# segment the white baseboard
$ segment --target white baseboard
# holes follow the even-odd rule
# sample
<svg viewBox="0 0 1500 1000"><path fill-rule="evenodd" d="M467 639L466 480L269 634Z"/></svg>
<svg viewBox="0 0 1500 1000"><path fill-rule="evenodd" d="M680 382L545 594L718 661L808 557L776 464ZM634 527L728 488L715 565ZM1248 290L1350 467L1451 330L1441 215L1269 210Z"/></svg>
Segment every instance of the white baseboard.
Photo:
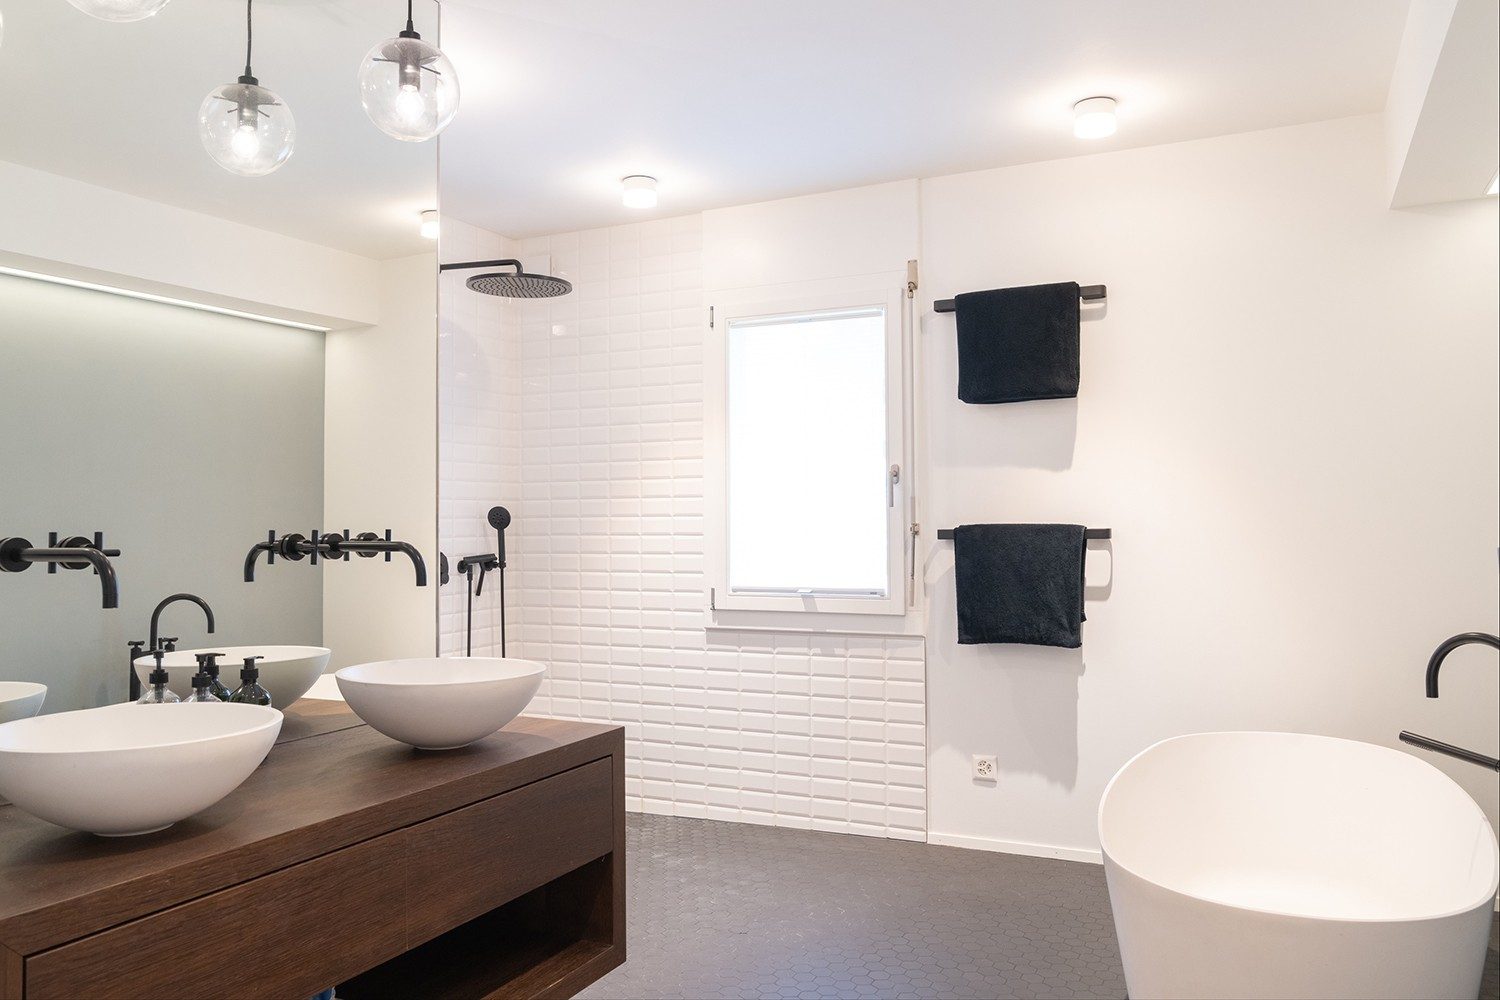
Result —
<svg viewBox="0 0 1500 1000"><path fill-rule="evenodd" d="M943 833L929 831L927 841L931 844L1026 856L1057 859L1097 864L1102 864L1102 853L1097 850L1064 847Z"/></svg>

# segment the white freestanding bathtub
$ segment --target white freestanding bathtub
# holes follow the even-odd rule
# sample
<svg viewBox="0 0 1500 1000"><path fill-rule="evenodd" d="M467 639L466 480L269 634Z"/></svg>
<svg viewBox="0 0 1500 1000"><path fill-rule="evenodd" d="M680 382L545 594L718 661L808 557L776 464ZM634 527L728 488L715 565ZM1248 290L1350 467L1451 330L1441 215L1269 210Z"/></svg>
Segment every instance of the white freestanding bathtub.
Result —
<svg viewBox="0 0 1500 1000"><path fill-rule="evenodd" d="M1393 749L1352 741L1291 733L1232 732L1190 735L1159 742L1130 760L1109 783L1099 809L1099 834L1129 995L1134 1000L1157 997L1434 998L1478 996L1500 870L1495 835L1478 805L1453 781L1430 764Z"/></svg>

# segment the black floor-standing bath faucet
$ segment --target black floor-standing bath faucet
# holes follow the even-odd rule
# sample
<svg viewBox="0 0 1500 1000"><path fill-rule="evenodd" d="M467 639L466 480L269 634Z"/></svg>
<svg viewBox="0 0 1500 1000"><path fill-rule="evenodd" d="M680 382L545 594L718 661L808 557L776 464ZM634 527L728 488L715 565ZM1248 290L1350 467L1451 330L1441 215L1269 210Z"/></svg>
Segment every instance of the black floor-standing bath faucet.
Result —
<svg viewBox="0 0 1500 1000"><path fill-rule="evenodd" d="M1471 644L1482 644L1500 650L1500 636L1477 632L1470 632L1456 635L1444 641L1434 652L1429 660L1426 672L1426 697L1439 698L1439 674L1442 664L1450 653L1463 646ZM1479 753L1403 730L1398 736L1402 741L1415 746L1450 756L1500 772L1500 760Z"/></svg>

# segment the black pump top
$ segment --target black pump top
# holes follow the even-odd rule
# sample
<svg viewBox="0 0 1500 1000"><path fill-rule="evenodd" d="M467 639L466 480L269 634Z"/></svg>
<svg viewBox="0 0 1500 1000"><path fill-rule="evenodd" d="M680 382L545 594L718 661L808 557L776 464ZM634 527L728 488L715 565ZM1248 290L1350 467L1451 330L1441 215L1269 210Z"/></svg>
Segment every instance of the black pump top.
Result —
<svg viewBox="0 0 1500 1000"><path fill-rule="evenodd" d="M243 665L240 674L242 682L247 683L255 683L258 679L258 668L255 662L263 658L262 656L246 656L243 661Z"/></svg>
<svg viewBox="0 0 1500 1000"><path fill-rule="evenodd" d="M212 683L213 679L209 674L201 671L193 676L191 683L195 691L201 691L210 687Z"/></svg>
<svg viewBox="0 0 1500 1000"><path fill-rule="evenodd" d="M153 651L155 665L148 678L148 683L154 687L166 686L170 677L163 664L164 650L158 649Z"/></svg>
<svg viewBox="0 0 1500 1000"><path fill-rule="evenodd" d="M194 654L199 666L199 673L204 673L213 678L218 678L220 669L217 658L225 654L219 652L206 652Z"/></svg>

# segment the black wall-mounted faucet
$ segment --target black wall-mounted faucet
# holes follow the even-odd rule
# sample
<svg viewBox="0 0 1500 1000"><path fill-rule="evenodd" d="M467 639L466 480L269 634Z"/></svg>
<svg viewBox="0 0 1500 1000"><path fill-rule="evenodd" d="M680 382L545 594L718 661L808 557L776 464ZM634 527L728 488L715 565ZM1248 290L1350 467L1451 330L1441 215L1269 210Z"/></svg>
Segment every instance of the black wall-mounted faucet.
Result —
<svg viewBox="0 0 1500 1000"><path fill-rule="evenodd" d="M1482 644L1500 650L1500 636L1477 632L1469 632L1450 637L1437 647L1428 662L1425 679L1426 697L1439 698L1439 672L1447 656L1460 647L1471 644ZM1401 741L1421 748L1440 753L1500 772L1500 760L1480 753L1403 730L1398 736Z"/></svg>
<svg viewBox="0 0 1500 1000"><path fill-rule="evenodd" d="M47 547L35 547L27 538L11 537L0 539L0 572L17 573L24 571L36 563L47 563L49 574L55 574L59 567L72 570L84 569L92 566L96 575L100 578L103 609L114 609L119 607L118 579L110 558L120 556L120 549L105 549L102 532L96 532L92 539L82 536L74 536L59 541L57 532L50 532Z"/></svg>
<svg viewBox="0 0 1500 1000"><path fill-rule="evenodd" d="M308 536L293 533L278 538L274 530L270 531L266 541L257 543L248 551L244 565L244 582L253 582L257 559L264 552L268 566L272 564L277 556L293 561L309 558L311 564L316 565L320 556L327 560L348 560L352 554L368 559L383 553L388 563L393 553L405 554L413 563L417 587L426 587L427 581L425 562L419 551L409 543L393 539L391 530L386 528L383 538L372 531L354 535L346 529L343 533L321 533L315 530Z"/></svg>

